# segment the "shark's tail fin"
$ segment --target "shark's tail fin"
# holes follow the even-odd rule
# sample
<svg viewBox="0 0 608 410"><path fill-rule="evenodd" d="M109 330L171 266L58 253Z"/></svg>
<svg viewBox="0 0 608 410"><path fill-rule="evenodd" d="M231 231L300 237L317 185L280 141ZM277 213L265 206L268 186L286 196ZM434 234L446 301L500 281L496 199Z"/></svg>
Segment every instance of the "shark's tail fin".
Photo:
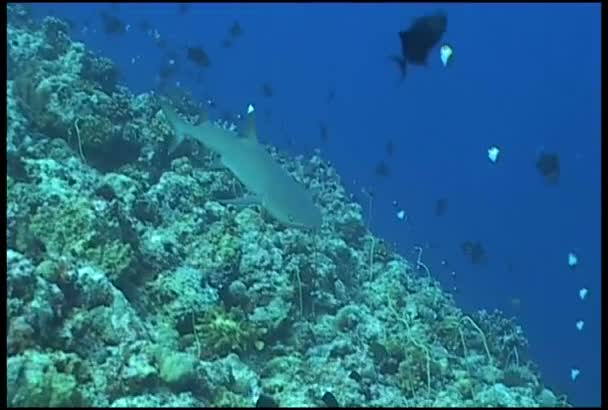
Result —
<svg viewBox="0 0 608 410"><path fill-rule="evenodd" d="M403 80L405 78L406 74L406 61L403 57L393 55L389 57L391 61L395 62L399 67L401 75L401 79Z"/></svg>

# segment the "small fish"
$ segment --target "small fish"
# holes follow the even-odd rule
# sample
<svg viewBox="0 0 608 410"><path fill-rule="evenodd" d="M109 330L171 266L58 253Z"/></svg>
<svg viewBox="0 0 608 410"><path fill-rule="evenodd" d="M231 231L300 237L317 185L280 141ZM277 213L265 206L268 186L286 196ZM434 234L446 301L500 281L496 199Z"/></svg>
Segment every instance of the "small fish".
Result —
<svg viewBox="0 0 608 410"><path fill-rule="evenodd" d="M340 407L338 402L332 392L326 391L321 400L325 403L326 407L332 408L336 408Z"/></svg>
<svg viewBox="0 0 608 410"><path fill-rule="evenodd" d="M111 15L105 11L101 11L100 16L102 20L102 24L104 32L108 35L123 35L126 31L126 25L120 19L115 16Z"/></svg>
<svg viewBox="0 0 608 410"><path fill-rule="evenodd" d="M210 64L210 60L206 52L200 47L187 47L187 58L194 63L202 67L208 67Z"/></svg>
<svg viewBox="0 0 608 410"><path fill-rule="evenodd" d="M367 197L371 199L375 198L376 194L376 193L373 189L369 188L362 187L361 189L361 193L365 195Z"/></svg>
<svg viewBox="0 0 608 410"><path fill-rule="evenodd" d="M536 167L538 171L545 179L547 183L551 184L555 184L559 181L560 173L560 163L559 156L554 153L541 153L538 158L536 163Z"/></svg>
<svg viewBox="0 0 608 410"><path fill-rule="evenodd" d="M440 41L447 28L447 14L441 10L431 15L428 15L415 19L412 25L406 30L399 32L401 44L401 55L391 57L392 60L397 63L400 69L402 80L406 75L407 63L422 66L428 66L428 57L431 51Z"/></svg>
<svg viewBox="0 0 608 410"><path fill-rule="evenodd" d="M328 92L326 99L326 101L328 104L332 102L334 102L333 101L335 97L335 90L333 89L329 89Z"/></svg>
<svg viewBox="0 0 608 410"><path fill-rule="evenodd" d="M179 14L183 15L187 13L190 9L192 5L191 3L178 3L178 10Z"/></svg>
<svg viewBox="0 0 608 410"><path fill-rule="evenodd" d="M374 171L376 175L382 177L386 177L391 176L392 172L390 168L386 163L385 161L381 161L375 166Z"/></svg>
<svg viewBox="0 0 608 410"><path fill-rule="evenodd" d="M231 48L236 40L243 35L243 31L241 26L239 22L235 20L232 25L229 29L226 38L222 41L221 46L224 48Z"/></svg>
<svg viewBox="0 0 608 410"><path fill-rule="evenodd" d="M229 33L230 37L234 39L238 37L242 36L243 32L242 28L238 21L235 20L231 27L230 26Z"/></svg>
<svg viewBox="0 0 608 410"><path fill-rule="evenodd" d="M452 47L448 44L443 44L440 49L440 58L442 63L444 67L447 67L451 63L454 52Z"/></svg>
<svg viewBox="0 0 608 410"><path fill-rule="evenodd" d="M356 371L353 370L349 375L349 379L350 378L357 382L357 383L361 383L362 379L361 375Z"/></svg>
<svg viewBox="0 0 608 410"><path fill-rule="evenodd" d="M160 79L164 81L175 75L179 70L179 66L176 59L176 54L169 52L164 58L159 70L159 75Z"/></svg>
<svg viewBox="0 0 608 410"><path fill-rule="evenodd" d="M578 257L575 253L571 252L568 255L568 265L570 268L574 268L577 266L578 262Z"/></svg>
<svg viewBox="0 0 608 410"><path fill-rule="evenodd" d="M272 97L274 94L274 90L271 84L267 82L267 83L262 84L261 89L262 94L266 97Z"/></svg>
<svg viewBox="0 0 608 410"><path fill-rule="evenodd" d="M325 143L326 142L329 140L329 134L327 126L324 122L321 122L319 125L320 137L321 141Z"/></svg>
<svg viewBox="0 0 608 410"><path fill-rule="evenodd" d="M154 42L157 47L161 49L166 49L167 47L167 43L165 39L160 37L154 37Z"/></svg>
<svg viewBox="0 0 608 410"><path fill-rule="evenodd" d="M463 242L461 246L463 253L471 258L471 263L478 265L487 263L487 258L485 250L482 245L480 241L475 242L468 240Z"/></svg>
<svg viewBox="0 0 608 410"><path fill-rule="evenodd" d="M435 210L435 214L436 216L440 216L444 214L447 210L448 202L447 198L441 198L436 201Z"/></svg>
<svg viewBox="0 0 608 410"><path fill-rule="evenodd" d="M137 26L139 29L141 31L147 34L150 34L151 28L151 26L149 22L145 19L139 22Z"/></svg>
<svg viewBox="0 0 608 410"><path fill-rule="evenodd" d="M255 408L278 408L279 406L275 399L274 398L270 396L265 394L261 394L256 402Z"/></svg>
<svg viewBox="0 0 608 410"><path fill-rule="evenodd" d="M222 111L219 116L219 120L230 123L236 123L240 121L238 114L228 111Z"/></svg>
<svg viewBox="0 0 608 410"><path fill-rule="evenodd" d="M214 99L209 98L205 101L204 106L205 106L209 109L213 109L217 108L217 105Z"/></svg>
<svg viewBox="0 0 608 410"><path fill-rule="evenodd" d="M391 157L392 157L395 151L395 146L392 140L388 140L385 146L385 150L388 156Z"/></svg>
<svg viewBox="0 0 608 410"><path fill-rule="evenodd" d="M521 305L521 300L517 297L512 297L510 300L511 306L515 309L520 309Z"/></svg>
<svg viewBox="0 0 608 410"><path fill-rule="evenodd" d="M500 149L496 146L491 146L487 151L488 157L491 162L494 163L498 160L500 152Z"/></svg>
<svg viewBox="0 0 608 410"><path fill-rule="evenodd" d="M77 28L77 23L73 20L69 18L64 18L64 19L68 25L69 29L73 31Z"/></svg>

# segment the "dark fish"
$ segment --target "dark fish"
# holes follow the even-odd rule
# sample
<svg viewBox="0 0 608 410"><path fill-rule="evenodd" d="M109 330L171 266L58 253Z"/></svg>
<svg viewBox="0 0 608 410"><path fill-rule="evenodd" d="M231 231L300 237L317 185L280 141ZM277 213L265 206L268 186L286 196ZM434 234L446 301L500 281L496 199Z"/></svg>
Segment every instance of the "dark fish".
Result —
<svg viewBox="0 0 608 410"><path fill-rule="evenodd" d="M384 161L380 161L376 166L374 170L375 174L378 176L382 177L386 177L390 176L392 172L388 165Z"/></svg>
<svg viewBox="0 0 608 410"><path fill-rule="evenodd" d="M433 241L428 241L427 243L426 241L425 247L429 249L439 249L441 245L440 244L439 242Z"/></svg>
<svg viewBox="0 0 608 410"><path fill-rule="evenodd" d="M446 211L447 210L448 202L447 198L441 198L436 201L435 212L435 216L439 216L443 215Z"/></svg>
<svg viewBox="0 0 608 410"><path fill-rule="evenodd" d="M322 142L327 142L329 138L329 135L327 127L325 123L323 122L319 123L320 138Z"/></svg>
<svg viewBox="0 0 608 410"><path fill-rule="evenodd" d="M163 60L163 61L159 70L159 76L162 81L166 80L175 75L179 70L177 62L175 53L169 51Z"/></svg>
<svg viewBox="0 0 608 410"><path fill-rule="evenodd" d="M514 271L514 265L512 259L508 258L505 260L506 266L506 271L510 273Z"/></svg>
<svg viewBox="0 0 608 410"><path fill-rule="evenodd" d="M159 69L158 78L161 83L161 84L165 84L169 79L177 73L177 71L174 67L169 65L163 64Z"/></svg>
<svg viewBox="0 0 608 410"><path fill-rule="evenodd" d="M519 309L521 306L521 299L515 296L510 299L511 304L514 309Z"/></svg>
<svg viewBox="0 0 608 410"><path fill-rule="evenodd" d="M560 162L558 154L548 153L541 153L536 163L536 167L539 173L545 178L546 182L551 184L555 184L558 182L560 174Z"/></svg>
<svg viewBox="0 0 608 410"><path fill-rule="evenodd" d="M106 11L101 11L100 16L102 20L102 24L104 32L108 35L123 35L126 31L126 26L123 21L116 17L107 13Z"/></svg>
<svg viewBox="0 0 608 410"><path fill-rule="evenodd" d="M281 123L281 134L286 136L285 137L286 145L290 148L294 146L294 139L292 135L287 131L286 126L284 120L282 120Z"/></svg>
<svg viewBox="0 0 608 410"><path fill-rule="evenodd" d="M375 198L376 194L374 190L370 188L363 188L365 187L361 188L361 193L370 198Z"/></svg>
<svg viewBox="0 0 608 410"><path fill-rule="evenodd" d="M178 10L179 14L183 15L187 13L190 9L192 5L191 3L178 3Z"/></svg>
<svg viewBox="0 0 608 410"><path fill-rule="evenodd" d="M438 44L447 28L447 15L444 11L439 11L434 14L416 18L408 30L400 31L399 35L401 43L401 55L391 57L399 66L402 78L406 76L406 67L408 63L417 65L426 66L430 51Z"/></svg>
<svg viewBox="0 0 608 410"><path fill-rule="evenodd" d="M328 95L327 93L326 101L328 104L332 102L334 102L333 101L335 97L335 91L334 89L330 89L329 91L328 89Z"/></svg>
<svg viewBox="0 0 608 410"><path fill-rule="evenodd" d="M30 182L26 168L25 162L21 156L13 151L7 151L7 173L17 182Z"/></svg>
<svg viewBox="0 0 608 410"><path fill-rule="evenodd" d="M395 146L392 140L388 140L385 146L385 148L386 152L389 157L392 157L395 151Z"/></svg>
<svg viewBox="0 0 608 410"><path fill-rule="evenodd" d="M230 37L234 39L235 38L240 37L243 33L242 28L239 23L236 19L230 28L229 33Z"/></svg>
<svg viewBox="0 0 608 410"><path fill-rule="evenodd" d="M263 83L261 87L262 94L266 97L272 97L274 94L274 90L271 84L269 83Z"/></svg>
<svg viewBox="0 0 608 410"><path fill-rule="evenodd" d="M463 253L471 258L471 263L479 265L480 264L484 264L487 262L487 258L485 250L482 245L480 241L475 242L468 240L463 242L461 246Z"/></svg>
<svg viewBox="0 0 608 410"><path fill-rule="evenodd" d="M357 382L357 383L361 383L362 379L361 375L356 371L351 371L350 375L349 373L349 378L350 378Z"/></svg>
<svg viewBox="0 0 608 410"><path fill-rule="evenodd" d="M229 111L222 111L220 115L219 114L219 119L226 122L231 123L238 124L241 119L239 115Z"/></svg>
<svg viewBox="0 0 608 410"><path fill-rule="evenodd" d="M336 408L340 407L338 402L334 395L330 392L326 391L321 400L325 403L326 407L332 408Z"/></svg>
<svg viewBox="0 0 608 410"><path fill-rule="evenodd" d="M64 19L68 25L69 29L71 30L75 30L77 27L77 23L73 20L69 18L64 18Z"/></svg>
<svg viewBox="0 0 608 410"><path fill-rule="evenodd" d="M227 35L227 37L222 41L221 46L224 48L229 48L233 45L235 40L239 37L241 37L243 33L242 28L239 22L235 20L232 25L229 29Z"/></svg>
<svg viewBox="0 0 608 410"><path fill-rule="evenodd" d="M217 108L217 106L216 102L212 99L207 99L205 103L204 103L209 109L213 109Z"/></svg>
<svg viewBox="0 0 608 410"><path fill-rule="evenodd" d="M161 49L166 49L167 45L167 43L165 39L161 37L154 37L154 41L156 46Z"/></svg>
<svg viewBox="0 0 608 410"><path fill-rule="evenodd" d="M194 63L202 67L208 67L210 64L210 60L206 52L200 47L187 47L187 58Z"/></svg>
<svg viewBox="0 0 608 410"><path fill-rule="evenodd" d="M278 408L279 406L277 402L270 396L265 394L261 394L256 402L255 408Z"/></svg>
<svg viewBox="0 0 608 410"><path fill-rule="evenodd" d="M147 34L150 34L151 26L149 22L148 21L144 19L138 23L138 26L139 30Z"/></svg>

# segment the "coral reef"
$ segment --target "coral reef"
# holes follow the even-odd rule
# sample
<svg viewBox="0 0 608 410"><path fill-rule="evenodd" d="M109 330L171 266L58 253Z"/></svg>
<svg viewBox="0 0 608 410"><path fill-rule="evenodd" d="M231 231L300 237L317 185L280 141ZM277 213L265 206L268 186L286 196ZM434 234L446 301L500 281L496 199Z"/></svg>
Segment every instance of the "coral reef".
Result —
<svg viewBox="0 0 608 410"><path fill-rule="evenodd" d="M270 397L281 406L324 406L323 396L329 394L343 406L567 406L567 401L544 385L536 368L525 356L526 340L521 328L498 312L465 315L431 275L421 275L417 268L368 231L359 205L350 200L335 170L318 156L293 159L269 147L269 151L287 170L317 192L316 200L324 215L324 225L317 235L281 226L255 207L237 208L220 203L241 186L229 172L212 167L212 160L204 148L184 153L173 159L163 155L170 132L159 111L159 103L151 93L135 96L117 83L117 70L110 60L97 56L69 38L65 22L49 17L35 23L21 5L8 5L8 59L17 69L8 70L7 186L7 400L9 406L254 406L260 397Z"/></svg>

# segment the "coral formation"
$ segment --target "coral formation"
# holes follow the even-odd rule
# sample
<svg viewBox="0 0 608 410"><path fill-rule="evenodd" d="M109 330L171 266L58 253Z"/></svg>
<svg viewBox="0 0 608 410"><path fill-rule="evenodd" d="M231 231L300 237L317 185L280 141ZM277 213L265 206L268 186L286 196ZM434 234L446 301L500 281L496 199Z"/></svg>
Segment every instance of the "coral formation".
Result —
<svg viewBox="0 0 608 410"><path fill-rule="evenodd" d="M566 400L543 385L538 371L525 355L527 343L521 328L498 312L465 315L431 275L425 274L370 233L359 206L346 192L335 169L318 156L293 159L269 147L272 158L316 193L315 202L322 210L325 223L318 235L274 223L257 207L234 207L221 203L243 188L228 171L215 168L210 153L203 149L181 152L172 160L161 156L172 133L160 113L160 102L150 93L135 96L117 83L117 71L111 61L97 56L69 38L66 24L54 17L35 22L21 5L8 5L8 59L20 69L9 69L8 93L7 172L7 381L8 406L253 406L263 393L282 406L324 406L323 397L328 392L343 406L567 406ZM180 102L194 108L194 102Z"/></svg>

